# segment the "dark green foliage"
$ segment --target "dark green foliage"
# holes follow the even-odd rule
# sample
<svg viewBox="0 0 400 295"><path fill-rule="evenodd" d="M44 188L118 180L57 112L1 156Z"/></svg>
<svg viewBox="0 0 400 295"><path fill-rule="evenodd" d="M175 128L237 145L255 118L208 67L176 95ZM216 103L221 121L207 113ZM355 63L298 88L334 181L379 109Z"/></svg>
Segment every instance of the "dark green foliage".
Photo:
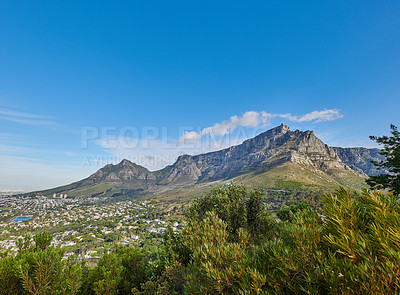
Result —
<svg viewBox="0 0 400 295"><path fill-rule="evenodd" d="M130 294L130 291L135 288L139 290L141 289L141 284L145 283L149 279L151 275L150 255L146 255L139 251L140 250L125 247L120 249L118 253L120 257L123 269L121 275L121 279L120 290L119 294Z"/></svg>
<svg viewBox="0 0 400 295"><path fill-rule="evenodd" d="M33 237L35 244L34 246L32 242L32 238L28 236L17 241L19 252L15 257L7 256L0 259L0 294L39 294L43 295L52 294L76 294L80 288L82 271L84 266L71 258L67 260L62 260L64 252L60 249L50 248L51 236L45 233L41 233Z"/></svg>
<svg viewBox="0 0 400 295"><path fill-rule="evenodd" d="M303 203L301 203L297 205L291 205L290 207L286 207L282 209L281 209L277 212L277 216L279 217L281 221L287 221L292 222L293 220L293 218L297 212L305 210L310 210L310 207L307 205Z"/></svg>
<svg viewBox="0 0 400 295"><path fill-rule="evenodd" d="M187 244L193 252L192 261L186 271L186 292L195 294L319 294L391 294L400 292L399 280L400 276L400 217L399 205L394 196L368 192L358 193L339 189L335 194L326 196L324 210L327 222L323 223L317 212L303 205L283 210L282 218L289 222L281 222L277 234L272 240L268 240L258 245L253 244L248 240L245 229L238 229L240 239L233 241L228 240L227 224L214 213L207 213L201 223L189 223L186 233Z"/></svg>
<svg viewBox="0 0 400 295"><path fill-rule="evenodd" d="M204 218L206 213L213 211L217 214L217 216L227 223L227 228L230 238L234 239L237 238L237 231L246 221L246 199L248 194L246 188L242 186L231 185L218 188L213 190L204 197L198 200L192 205L189 208L187 214L188 219L192 221L196 221L200 222Z"/></svg>
<svg viewBox="0 0 400 295"><path fill-rule="evenodd" d="M336 193L325 196L322 216L306 205L301 204L280 210L277 214L283 222L274 223L266 210L260 194L256 191L248 193L244 187L232 185L215 190L195 203L188 211L187 224L182 232L174 232L170 226L163 235L164 241L160 247L137 248L129 247L117 247L101 258L96 266L90 268L74 259L62 260L63 251L49 246L49 235L41 234L32 238L28 236L18 242L19 253L14 257L3 255L0 259L0 294L107 294L177 295L182 294L400 294L400 205L397 197L390 193L371 192L367 190L360 192L338 189Z"/></svg>
<svg viewBox="0 0 400 295"><path fill-rule="evenodd" d="M6 257L8 256L0 258L0 295L17 294L19 294L17 289L20 289L20 282L19 278L16 274L16 262L14 258L12 257Z"/></svg>
<svg viewBox="0 0 400 295"><path fill-rule="evenodd" d="M132 289L141 290L141 285L150 279L150 264L149 255L145 255L138 250L130 247L118 247L116 251L109 254L105 254L100 260L95 268L88 273L86 278L84 281L80 294L131 294Z"/></svg>
<svg viewBox="0 0 400 295"><path fill-rule="evenodd" d="M278 294L322 294L326 291L326 287L320 282L324 279L325 267L321 261L324 256L319 248L322 230L320 218L315 214L309 214L309 211L301 210L293 214L290 222L286 222L282 223L280 233L278 237L261 245L254 254L254 264L260 272L265 275L266 279L263 289L267 292L275 292Z"/></svg>
<svg viewBox="0 0 400 295"><path fill-rule="evenodd" d="M108 294L112 295L117 294L118 286L121 282L121 274L123 270L120 259L117 255L113 254L106 254L99 262L95 269L92 271L90 281L92 284L92 289L95 294Z"/></svg>
<svg viewBox="0 0 400 295"><path fill-rule="evenodd" d="M180 233L176 233L173 231L171 226L169 226L164 233L164 243L166 251L165 252L165 259L167 264L175 264L175 262L178 262L186 267L190 261L191 252L190 248L185 245L184 242L183 237Z"/></svg>
<svg viewBox="0 0 400 295"><path fill-rule="evenodd" d="M390 126L392 136L381 136L383 137L370 136L370 139L375 141L379 144L383 144L383 148L380 154L385 156L386 160L379 162L372 162L380 169L386 169L389 173L370 177L365 181L369 184L371 188L378 188L376 189L386 188L390 190L393 194L398 195L400 194L400 133L395 125Z"/></svg>
<svg viewBox="0 0 400 295"><path fill-rule="evenodd" d="M52 236L48 233L46 232L42 232L36 235L35 235L33 239L35 243L36 250L44 251L46 248L50 246L52 240Z"/></svg>
<svg viewBox="0 0 400 295"><path fill-rule="evenodd" d="M392 194L385 194L378 192L370 192L365 190L361 193L348 191L341 189L334 195L327 196L324 201L327 218L325 228L324 240L341 260L350 261L349 272L353 277L357 278L357 282L348 282L351 287L361 291L376 294L388 294L400 292L400 206L397 198Z"/></svg>
<svg viewBox="0 0 400 295"><path fill-rule="evenodd" d="M397 294L400 290L400 251L400 209L395 197L376 192L372 193L366 190L361 193L339 189L336 193L325 197L324 205L325 222L321 223L321 218L311 210L300 210L292 214L290 222L282 222L279 236L261 245L256 253L257 263L259 272L266 275L265 291L275 289L278 293L291 294Z"/></svg>
<svg viewBox="0 0 400 295"><path fill-rule="evenodd" d="M80 285L80 279L81 269L80 265L76 264L72 261L68 261L62 260L63 251L52 248L47 248L47 249L33 253L28 253L22 256L18 262L16 269L24 290L30 294L76 294Z"/></svg>
<svg viewBox="0 0 400 295"><path fill-rule="evenodd" d="M213 190L204 197L196 201L188 208L187 217L191 222L199 222L203 219L207 212L215 212L216 215L227 224L228 239L231 241L238 241L238 230L243 227L249 232L253 241L258 243L273 236L275 231L275 221L271 218L266 206L263 202L260 191L255 190L250 192L247 191L246 187L232 184L228 186L224 186Z"/></svg>
<svg viewBox="0 0 400 295"><path fill-rule="evenodd" d="M251 292L258 292L265 282L264 276L258 273L257 269L251 266L251 251L247 232L241 228L237 231L238 239L234 243L228 240L227 224L222 220L213 212L207 212L204 219L200 223L190 224L185 232L187 245L193 252L191 264L187 267L185 292L188 294L239 294L240 290L247 290Z"/></svg>
<svg viewBox="0 0 400 295"><path fill-rule="evenodd" d="M185 267L178 262L167 266L160 276L159 275L155 281L148 280L145 284L141 285L143 290L141 293L148 295L164 295L166 294L173 295L184 294L184 286L186 282L185 277ZM140 294L136 289L136 294Z"/></svg>

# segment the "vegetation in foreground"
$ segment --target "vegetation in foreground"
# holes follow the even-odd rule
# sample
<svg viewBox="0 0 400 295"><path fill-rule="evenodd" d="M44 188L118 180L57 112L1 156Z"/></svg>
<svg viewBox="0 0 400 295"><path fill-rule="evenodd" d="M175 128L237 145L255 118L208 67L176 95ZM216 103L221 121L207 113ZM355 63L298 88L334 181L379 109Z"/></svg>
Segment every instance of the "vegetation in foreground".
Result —
<svg viewBox="0 0 400 295"><path fill-rule="evenodd" d="M392 124L390 127L392 136L387 136L385 135L381 137L371 136L370 135L370 139L375 141L379 144L383 145L383 149L379 153L385 157L385 161L377 162L372 163L380 169L388 171L388 173L382 173L378 175L369 177L367 182L371 187L379 189L387 189L392 192L396 195L400 195L400 133L395 125Z"/></svg>
<svg viewBox="0 0 400 295"><path fill-rule="evenodd" d="M0 294L227 294L395 294L400 292L400 210L398 198L391 194L365 190L360 193L340 189L324 198L323 217L306 205L293 206L279 211L278 216L282 221L278 222L271 217L257 191L248 191L244 186L231 185L216 189L194 203L187 211L187 225L181 233L174 232L170 229L165 232L163 245L156 252L130 247L116 248L104 256L94 268L72 259L62 260L62 250L50 247L50 238L46 233L35 236L34 241L27 239L19 242L19 252L15 257L5 256L0 259Z"/></svg>

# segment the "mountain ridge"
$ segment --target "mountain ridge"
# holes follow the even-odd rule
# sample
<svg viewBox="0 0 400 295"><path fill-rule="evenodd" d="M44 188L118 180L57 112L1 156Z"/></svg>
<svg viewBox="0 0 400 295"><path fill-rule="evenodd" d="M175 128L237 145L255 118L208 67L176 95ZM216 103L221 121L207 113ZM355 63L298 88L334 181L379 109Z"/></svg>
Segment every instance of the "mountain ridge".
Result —
<svg viewBox="0 0 400 295"><path fill-rule="evenodd" d="M364 177L376 172L369 162L371 160L382 160L377 149L330 147L317 137L313 131L290 130L288 126L281 124L237 145L220 150L197 155L182 155L171 165L156 171L151 171L126 159L116 164L108 164L91 175L84 179L62 187L41 192L45 194L54 193L67 193L78 196L82 194L94 192L92 195L132 194L151 194L191 185L227 180L260 170L266 171L287 163L291 163L300 169L328 177L332 178L330 182L335 183L343 177L359 178L361 183Z"/></svg>

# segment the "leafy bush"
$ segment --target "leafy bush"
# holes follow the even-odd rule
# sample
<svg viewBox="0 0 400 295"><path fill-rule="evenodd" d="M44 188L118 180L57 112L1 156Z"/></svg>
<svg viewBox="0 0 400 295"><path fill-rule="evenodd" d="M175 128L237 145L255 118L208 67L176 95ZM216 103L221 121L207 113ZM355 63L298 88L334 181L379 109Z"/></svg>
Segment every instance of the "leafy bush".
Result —
<svg viewBox="0 0 400 295"><path fill-rule="evenodd" d="M185 233L187 246L193 251L192 261L189 265L186 272L186 281L185 292L189 294L237 294L243 290L258 293L265 282L265 277L258 272L256 268L252 267L250 258L252 250L249 247L249 237L246 231L241 228L237 231L238 237L237 242L228 242L227 224L223 221L213 212L208 212L202 222L189 225Z"/></svg>
<svg viewBox="0 0 400 295"><path fill-rule="evenodd" d="M240 228L244 228L249 232L251 240L256 243L260 243L264 240L269 239L274 235L276 222L271 217L266 206L263 202L260 191L255 190L248 192L245 186L232 185L220 187L213 190L202 198L194 202L189 208L187 214L187 219L193 222L201 222L207 212L213 212L222 220L227 224L228 239L231 241L238 241L239 237L238 232Z"/></svg>
<svg viewBox="0 0 400 295"><path fill-rule="evenodd" d="M50 247L51 239L51 235L45 233L41 233L33 237L34 245L32 242L32 238L28 236L16 242L20 252L14 257L10 256L6 256L0 259L0 294L40 294L44 295L49 294L77 294L81 284L81 278L84 265L80 264L73 258L63 260L63 250Z"/></svg>
<svg viewBox="0 0 400 295"><path fill-rule="evenodd" d="M16 244L20 252L14 257L3 255L0 259L0 294L142 294L151 295L168 294L172 295L183 294L400 294L400 200L392 194L365 190L361 192L349 191L342 188L324 198L323 216L304 204L282 209L277 213L282 222L273 221L267 211L260 194L256 191L249 192L243 187L233 185L217 189L196 202L188 209L187 224L182 232L174 232L170 226L163 236L164 240L162 246L137 249L130 247L118 247L109 254L104 255L95 267L90 268L72 258L63 261L63 251L50 246L51 236L44 234L19 240Z"/></svg>
<svg viewBox="0 0 400 295"><path fill-rule="evenodd" d="M310 207L307 205L303 203L299 203L298 205L291 205L290 207L286 207L282 209L280 209L277 213L278 218L282 221L293 221L293 218L297 212L304 210L310 210Z"/></svg>
<svg viewBox="0 0 400 295"><path fill-rule="evenodd" d="M390 128L392 136L381 136L383 137L370 136L370 139L375 141L379 144L383 144L383 149L378 153L385 157L385 161L371 161L378 169L382 169L387 171L389 173L383 173L375 176L371 176L365 181L369 184L371 188L387 188L391 192L396 195L400 195L400 133L395 125L391 124Z"/></svg>
<svg viewBox="0 0 400 295"><path fill-rule="evenodd" d="M373 192L365 190L361 193L355 191L350 192L340 188L336 194L327 196L324 200L324 209L327 216L324 231L324 241L335 253L338 258L350 261L351 276L357 280L349 282L349 286L365 292L371 292L377 294L389 294L393 292L400 292L400 207L398 198L392 194L384 194L380 192Z"/></svg>

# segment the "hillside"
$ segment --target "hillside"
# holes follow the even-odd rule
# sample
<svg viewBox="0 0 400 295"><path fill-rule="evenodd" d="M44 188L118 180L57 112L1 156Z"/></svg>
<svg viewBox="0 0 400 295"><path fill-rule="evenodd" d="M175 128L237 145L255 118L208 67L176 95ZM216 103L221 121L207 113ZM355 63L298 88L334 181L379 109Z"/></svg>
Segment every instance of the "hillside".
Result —
<svg viewBox="0 0 400 295"><path fill-rule="evenodd" d="M373 175L377 173L370 161L382 159L377 149L353 148L331 148L314 135L313 131L290 130L288 126L282 124L245 141L241 144L218 151L197 155L184 155L179 157L174 164L157 171L151 171L128 160L124 160L117 164L108 164L87 178L72 184L40 192L45 195L62 193L72 197L91 196L110 196L114 197L125 196L163 195L170 196L172 192L183 191L185 196L189 198L202 191L204 187L210 187L223 183L234 181L262 188L279 188L294 187L304 189L322 189L328 191L340 185L344 185L351 188L357 189L363 186L366 175Z"/></svg>

